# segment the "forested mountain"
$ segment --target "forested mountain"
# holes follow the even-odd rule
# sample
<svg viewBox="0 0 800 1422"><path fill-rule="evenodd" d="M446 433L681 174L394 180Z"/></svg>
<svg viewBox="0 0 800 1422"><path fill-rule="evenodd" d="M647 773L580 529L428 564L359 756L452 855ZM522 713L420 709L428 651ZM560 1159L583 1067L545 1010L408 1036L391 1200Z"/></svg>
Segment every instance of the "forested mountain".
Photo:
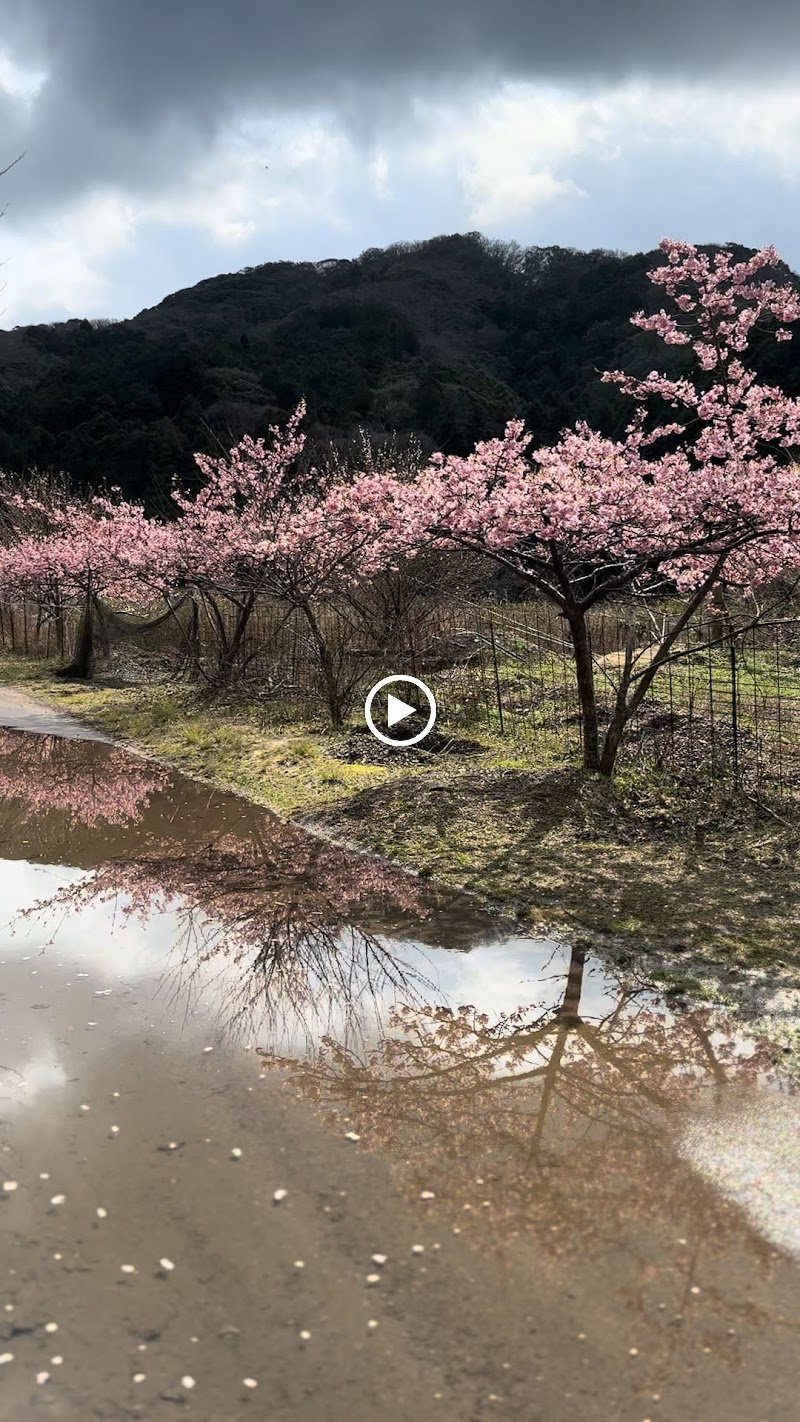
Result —
<svg viewBox="0 0 800 1422"><path fill-rule="evenodd" d="M304 394L309 453L331 441L346 446L365 427L378 447L393 436L417 435L423 449L467 454L476 440L500 435L508 418L523 417L539 443L554 440L563 428L583 418L608 435L622 432L630 409L614 387L600 383L597 370L620 367L640 375L668 360L679 371L687 353L631 326L634 309L656 310L663 294L646 279L658 256L495 243L473 232L367 251L355 260L270 263L205 280L122 322L76 320L0 331L0 467L23 472L36 467L63 470L82 486L120 485L125 492L162 506L174 473L187 484L195 481L194 451L221 452L247 433L263 435L271 423L282 424ZM778 344L755 337L752 352L761 375L791 394L800 394L800 352L795 343ZM753 250L733 246L740 259Z"/></svg>

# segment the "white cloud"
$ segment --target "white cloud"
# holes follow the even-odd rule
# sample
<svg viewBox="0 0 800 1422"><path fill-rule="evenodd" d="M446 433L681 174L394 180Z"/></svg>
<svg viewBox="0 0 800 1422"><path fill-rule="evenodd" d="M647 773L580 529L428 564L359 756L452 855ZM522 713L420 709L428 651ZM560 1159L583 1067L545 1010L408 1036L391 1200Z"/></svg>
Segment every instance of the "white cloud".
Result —
<svg viewBox="0 0 800 1422"><path fill-rule="evenodd" d="M102 266L110 257L130 244L136 235L136 223L132 206L120 193L95 193L49 221L34 235L14 230L10 225L2 229L5 288L3 294L6 324L34 320L42 313L59 307L68 316L82 316L108 299L110 289Z"/></svg>
<svg viewBox="0 0 800 1422"><path fill-rule="evenodd" d="M37 97L47 78L45 71L26 68L18 63L6 49L0 49L0 92L11 98L31 102Z"/></svg>
<svg viewBox="0 0 800 1422"><path fill-rule="evenodd" d="M655 88L649 93L651 142L671 131L675 143L690 144L693 132L731 158L762 158L782 181L796 182L800 177L800 93L793 89L711 91L700 88L682 88L661 95Z"/></svg>
<svg viewBox="0 0 800 1422"><path fill-rule="evenodd" d="M237 247L260 231L268 231L299 214L344 230L348 224L335 208L339 180L350 156L347 141L317 120L287 125L276 141L274 123L267 124L252 117L243 120L216 145L203 164L172 182L168 191L153 195L142 194L137 204L140 220L170 226L193 227L223 247Z"/></svg>
<svg viewBox="0 0 800 1422"><path fill-rule="evenodd" d="M473 223L495 226L520 218L566 197L589 196L568 170L586 157L601 165L629 156L653 159L653 150L698 152L698 165L709 160L699 155L700 144L732 158L763 159L782 181L800 178L800 95L793 90L754 91L722 90L705 85L670 85L653 83L629 83L594 93L529 83L508 83L478 102L472 111L417 102L414 108L430 132L412 146L410 159L421 172L457 171Z"/></svg>
<svg viewBox="0 0 800 1422"><path fill-rule="evenodd" d="M430 131L426 140L414 145L411 160L423 171L457 172L469 210L469 222L488 227L518 219L564 197L582 195L579 186L566 174L559 174L555 168L584 151L587 142L580 107L565 101L559 93L528 85L507 85L498 93L480 101L471 114L439 105L426 110ZM426 113L425 105L416 106L420 117Z"/></svg>
<svg viewBox="0 0 800 1422"><path fill-rule="evenodd" d="M388 187L389 167L389 161L385 150L379 148L367 165L367 172L370 179L373 192L380 200L389 200L394 196Z"/></svg>

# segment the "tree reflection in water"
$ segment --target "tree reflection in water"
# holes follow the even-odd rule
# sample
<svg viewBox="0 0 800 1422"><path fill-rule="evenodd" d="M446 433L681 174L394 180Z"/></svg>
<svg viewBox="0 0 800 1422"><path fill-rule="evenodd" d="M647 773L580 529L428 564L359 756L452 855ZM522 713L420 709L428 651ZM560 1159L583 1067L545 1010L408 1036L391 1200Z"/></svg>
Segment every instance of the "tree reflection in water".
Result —
<svg viewBox="0 0 800 1422"><path fill-rule="evenodd" d="M23 844L34 859L90 867L91 875L24 911L22 918L59 916L91 906L106 905L110 930L115 920L171 914L176 935L163 978L170 1005L188 1012L219 964L211 996L219 1004L220 1028L230 1034L270 1030L273 1045L299 1032L316 1041L324 1027L355 1031L384 999L399 995L407 1001L434 990L421 970L406 963L389 946L392 936L437 942L439 933L469 941L487 933L487 922L473 915L446 919L437 898L414 878L374 858L351 853L312 836L237 797L209 790L111 746L0 730L0 826L9 845ZM110 844L134 851L108 858ZM109 840L108 827L125 827Z"/></svg>
<svg viewBox="0 0 800 1422"><path fill-rule="evenodd" d="M415 1001L435 990L422 971L403 962L386 938L368 927L370 897L385 919L393 903L381 867L368 862L348 862L348 874L324 852L305 854L303 865L255 856L248 860L221 847L195 856L111 862L25 911L25 917L78 911L97 904L108 904L110 918L149 920L154 914L170 914L175 924L174 942L162 979L170 1007L180 1006L187 1016L201 994L217 1004L219 1032L235 1039L258 1031L274 1042L294 1040L299 1031L309 1043L334 1026L349 1041L362 1030L387 997ZM393 902L406 915L413 903L413 883L411 893ZM363 892L357 923L347 920Z"/></svg>
<svg viewBox="0 0 800 1422"><path fill-rule="evenodd" d="M288 1086L316 1104L330 1124L357 1130L366 1145L389 1155L401 1190L412 1200L432 1190L434 1217L483 1246L520 1248L535 1240L542 1283L565 1288L564 1264L574 1285L584 1265L596 1261L590 1279L607 1283L604 1310L612 1296L636 1313L648 1337L648 1373L654 1382L677 1352L707 1350L735 1360L740 1324L798 1326L754 1286L779 1260L775 1250L751 1230L739 1212L687 1168L675 1150L679 1126L700 1106L729 1101L772 1071L773 1049L767 1044L743 1046L731 1023L707 1009L673 1017L648 996L620 982L612 1003L593 1021L581 1013L586 953L577 945L572 951L561 1000L547 1012L525 1007L494 1022L473 1007L407 1004L396 1009L381 1043L366 1055L330 1035L312 1059L299 1062L261 1048L262 1066L289 1072Z"/></svg>
<svg viewBox="0 0 800 1422"><path fill-rule="evenodd" d="M156 764L107 746L98 747L93 743L59 736L0 729L0 799L6 816L16 808L19 818L29 818L31 814L54 814L63 816L74 826L121 825L141 814L148 802L168 781L168 772Z"/></svg>
<svg viewBox="0 0 800 1422"><path fill-rule="evenodd" d="M188 1013L200 994L219 1005L219 1029L258 1040L264 1066L283 1069L291 1086L393 1160L401 1187L412 1198L433 1190L437 1220L494 1247L535 1241L541 1287L565 1287L561 1264L603 1316L612 1297L632 1310L649 1342L648 1377L669 1370L671 1356L702 1347L735 1359L742 1325L793 1325L793 1308L777 1309L779 1257L678 1155L674 1141L699 1104L727 1103L771 1070L772 1049L758 1044L744 1053L731 1024L707 1010L671 1017L647 994L621 980L593 1017L585 1007L585 951L574 946L558 1005L526 1007L492 1021L473 1006L444 1006L418 967L408 943L465 949L503 935L502 926L443 904L420 882L386 864L339 849L236 799L206 791L114 750L38 737L20 776L20 737L14 737L15 765L3 767L13 815L26 814L25 834L41 847L43 816L89 826L77 863L92 870L25 915L107 905L110 925L117 913L144 921L164 911L174 915L175 941L163 979L170 1005ZM99 822L114 825L136 816L115 841L129 851L107 860L109 837L90 828ZM54 764L81 774L85 756L93 766L90 790L69 787L67 774L46 774ZM364 1048L386 999L395 1006L376 1046Z"/></svg>
<svg viewBox="0 0 800 1422"><path fill-rule="evenodd" d="M171 988L170 1002L190 1012L192 999L208 986L208 966L219 961L220 1026L229 1033L271 1028L273 1036L289 1017L315 1041L324 1025L361 1022L389 995L411 1000L434 991L424 972L391 946L393 940L460 950L504 936L503 923L459 904L460 895L446 897L385 862L332 845L238 797L210 790L118 748L85 740L4 730L0 732L0 841L14 858L22 851L33 862L89 869L91 874L21 913L28 919L106 905L110 932L117 917L146 920L160 913L174 916L176 937L165 976Z"/></svg>

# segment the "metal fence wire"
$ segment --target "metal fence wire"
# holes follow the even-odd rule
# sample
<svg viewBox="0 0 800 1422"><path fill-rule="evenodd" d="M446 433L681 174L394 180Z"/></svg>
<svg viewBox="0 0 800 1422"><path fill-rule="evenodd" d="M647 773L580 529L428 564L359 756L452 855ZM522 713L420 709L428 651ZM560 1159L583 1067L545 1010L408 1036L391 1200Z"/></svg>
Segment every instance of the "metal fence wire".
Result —
<svg viewBox="0 0 800 1422"><path fill-rule="evenodd" d="M451 600L432 602L376 640L374 621L345 607L327 606L319 610L319 624L331 651L334 674L349 687L350 704L357 710L370 686L383 676L404 672L424 678L436 695L440 724L454 735L478 731L529 751L539 764L576 762L581 752L582 720L566 625L553 606L536 602L511 603ZM800 789L800 618L782 618L734 635L717 615L691 623L675 646L676 656L660 669L628 728L621 756L622 763L650 764L693 784L712 776L754 791L794 796ZM324 713L318 650L299 611L265 600L256 606L238 652L239 690L307 719ZM637 671L647 665L679 612L619 606L596 613L589 622L601 726L609 720L629 629L634 628ZM56 620L35 604L0 605L0 646L6 652L52 659L66 656L77 628L78 613L68 609ZM179 649L167 623L137 649L146 670L149 658L163 669ZM213 660L215 630L210 616L200 618L200 658L208 665ZM120 656L132 656L128 642Z"/></svg>

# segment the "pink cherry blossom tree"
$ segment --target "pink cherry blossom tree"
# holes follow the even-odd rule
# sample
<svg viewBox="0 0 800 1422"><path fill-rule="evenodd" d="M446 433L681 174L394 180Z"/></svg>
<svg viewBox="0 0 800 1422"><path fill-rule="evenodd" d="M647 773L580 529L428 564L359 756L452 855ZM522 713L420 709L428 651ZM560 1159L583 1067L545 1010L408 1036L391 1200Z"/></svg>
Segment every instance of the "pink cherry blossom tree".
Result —
<svg viewBox="0 0 800 1422"><path fill-rule="evenodd" d="M394 481L387 475L354 472L348 482L338 482L335 472L298 467L306 436L298 431L306 409L301 399L284 432L272 425L272 444L247 436L224 457L194 456L206 482L195 496L176 489L173 495L181 514L173 535L172 570L180 585L193 587L205 603L219 648L213 679L224 685L249 658L243 647L257 599L267 596L277 599L288 613L300 612L321 672L324 701L334 724L342 723L352 689L349 678L343 679L321 608L345 587L384 568L399 544L402 514L386 491L394 492ZM234 610L232 623L225 618L225 606Z"/></svg>
<svg viewBox="0 0 800 1422"><path fill-rule="evenodd" d="M520 421L509 421L503 438L482 442L465 458L436 454L404 496L408 540L479 551L513 570L559 609L569 629L582 714L585 767L611 775L624 731L662 666L683 652L681 638L694 615L723 583L750 595L800 563L800 469L791 456L800 431L800 401L758 382L741 357L758 322L783 341L791 338L786 324L800 319L800 298L794 288L763 277L779 260L773 248L764 248L746 262L734 263L726 250L711 259L689 244L665 239L660 245L667 261L649 274L673 302L677 313L634 314L633 325L657 333L666 343L692 346L695 376L672 379L655 371L642 380L616 371L603 374L636 400L636 412L622 440L606 439L580 423L553 447L526 452L531 439ZM645 597L677 588L683 598L682 610L647 659L636 651L635 630L630 631L608 725L600 727L588 614L602 602L623 595ZM675 416L665 421L657 403Z"/></svg>
<svg viewBox="0 0 800 1422"><path fill-rule="evenodd" d="M112 601L144 608L157 600L167 600L167 610L159 620L173 616L175 610L168 598L174 584L173 528L147 516L142 505L120 499L118 489L105 496L78 497L62 481L39 479L25 489L6 475L0 482L0 506L4 514L3 543L0 547L0 591L7 598L30 598L53 609L59 617L69 607L80 608L80 619L73 656L61 675L83 677L90 675L96 638L107 634Z"/></svg>

